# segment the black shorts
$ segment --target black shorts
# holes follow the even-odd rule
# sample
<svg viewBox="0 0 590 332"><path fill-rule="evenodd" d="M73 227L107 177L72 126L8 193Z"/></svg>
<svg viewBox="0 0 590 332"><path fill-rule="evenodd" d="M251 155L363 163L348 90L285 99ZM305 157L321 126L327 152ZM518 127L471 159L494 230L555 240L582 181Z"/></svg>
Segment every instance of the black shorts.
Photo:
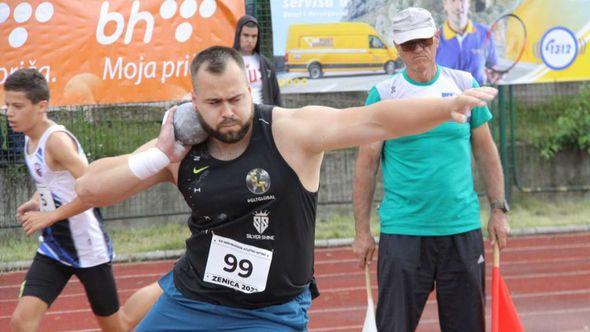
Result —
<svg viewBox="0 0 590 332"><path fill-rule="evenodd" d="M26 296L31 296L39 298L50 306L64 288L71 276L76 275L84 287L93 312L98 316L109 316L117 312L119 308L119 302L116 287L112 270L111 263L106 263L87 268L76 268L65 265L41 254L37 253L21 287L22 292L19 297Z"/></svg>
<svg viewBox="0 0 590 332"><path fill-rule="evenodd" d="M485 331L485 291L484 287L485 275L484 251L481 230L478 229L464 233L446 236L415 236L384 234L380 235L378 262L378 274L379 296L376 314L378 331L405 332L415 330L429 295L435 288L437 300L440 327L441 331L468 331L472 332Z"/></svg>

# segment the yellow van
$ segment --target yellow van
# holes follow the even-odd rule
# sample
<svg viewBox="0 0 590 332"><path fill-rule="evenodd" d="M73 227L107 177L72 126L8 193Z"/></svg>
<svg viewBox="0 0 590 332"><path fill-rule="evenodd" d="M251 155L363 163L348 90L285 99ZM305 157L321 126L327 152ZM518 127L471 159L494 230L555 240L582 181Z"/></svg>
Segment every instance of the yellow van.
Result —
<svg viewBox="0 0 590 332"><path fill-rule="evenodd" d="M360 22L343 22L339 23L319 24L294 24L289 27L285 56L285 64L288 72L308 72L311 79L321 78L325 72L362 71L384 71L388 74L393 74L396 68L398 56L395 48L388 47L381 36L370 25Z"/></svg>

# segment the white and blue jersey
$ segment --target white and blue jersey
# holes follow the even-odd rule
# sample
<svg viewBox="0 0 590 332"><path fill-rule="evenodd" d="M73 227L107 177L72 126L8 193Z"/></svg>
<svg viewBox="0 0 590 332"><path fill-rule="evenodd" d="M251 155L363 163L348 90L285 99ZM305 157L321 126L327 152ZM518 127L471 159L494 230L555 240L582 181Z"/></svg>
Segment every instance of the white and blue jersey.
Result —
<svg viewBox="0 0 590 332"><path fill-rule="evenodd" d="M89 209L76 216L55 223L49 227L44 228L39 238L40 244L38 249L39 253L69 266L80 268L91 267L112 261L114 255L110 239L103 228L102 218L98 209ZM51 211L74 200L76 196L74 188L75 179L67 170L59 171L51 170L46 163L45 155L47 139L55 132L66 132L77 145L79 155L87 162L86 157L81 146L75 137L61 125L53 125L44 132L35 151L31 154L26 153L30 141L27 136L25 146L25 161L41 199L40 205L42 211Z"/></svg>

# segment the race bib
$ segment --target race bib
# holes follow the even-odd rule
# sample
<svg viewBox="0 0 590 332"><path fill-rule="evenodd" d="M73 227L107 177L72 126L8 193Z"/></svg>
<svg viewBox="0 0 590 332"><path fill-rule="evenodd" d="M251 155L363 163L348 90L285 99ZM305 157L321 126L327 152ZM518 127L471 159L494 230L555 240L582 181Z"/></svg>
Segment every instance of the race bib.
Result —
<svg viewBox="0 0 590 332"><path fill-rule="evenodd" d="M234 240L213 234L205 271L204 276L204 281L234 289L244 293L252 293L261 292L265 290L273 253L270 251L253 246L244 244Z"/></svg>
<svg viewBox="0 0 590 332"><path fill-rule="evenodd" d="M40 197L40 210L43 212L52 211L56 209L55 203L52 196L51 192L48 187L47 187L43 185L37 184L37 192L39 193Z"/></svg>

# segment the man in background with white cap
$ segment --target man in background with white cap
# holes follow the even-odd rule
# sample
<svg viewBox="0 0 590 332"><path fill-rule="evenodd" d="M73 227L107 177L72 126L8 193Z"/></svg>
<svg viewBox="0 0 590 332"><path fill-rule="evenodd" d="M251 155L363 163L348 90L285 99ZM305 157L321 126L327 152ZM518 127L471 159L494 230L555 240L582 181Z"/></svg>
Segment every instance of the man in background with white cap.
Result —
<svg viewBox="0 0 590 332"><path fill-rule="evenodd" d="M385 195L378 211L380 223L380 238L378 264L379 297L377 308L377 325L380 331L415 331L430 292L436 287L441 331L485 331L484 252L480 221L480 208L477 195L473 187L471 164L472 151L483 174L492 211L488 226L491 242L498 241L501 248L505 247L509 229L506 214L508 207L504 199L503 175L498 153L487 123L493 117L487 107L473 109L469 122L462 124L444 123L423 134L378 142L360 147L356 167L353 196L356 232L353 248L359 259L360 268L370 263L376 245L370 231L370 213L379 163L382 165ZM423 97L448 97L457 95L467 89L479 86L471 74L437 65L435 61L439 40L434 21L429 11L419 8L408 8L396 14L393 20L393 39L399 54L406 66L405 70L378 84L370 90L366 104L371 104L381 100Z"/></svg>

